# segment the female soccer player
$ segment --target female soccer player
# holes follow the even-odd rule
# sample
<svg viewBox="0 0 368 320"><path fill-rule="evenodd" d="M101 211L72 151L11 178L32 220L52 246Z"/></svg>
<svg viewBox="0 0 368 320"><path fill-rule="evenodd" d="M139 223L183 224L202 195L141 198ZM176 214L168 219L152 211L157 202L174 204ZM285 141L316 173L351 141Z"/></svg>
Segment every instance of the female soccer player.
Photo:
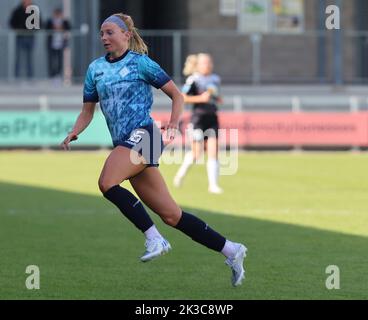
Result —
<svg viewBox="0 0 368 320"><path fill-rule="evenodd" d="M223 192L218 183L219 170L218 157L218 130L219 126L217 112L217 103L221 100L219 93L220 77L212 73L213 69L213 61L210 55L202 53L197 55L190 55L187 57L183 72L184 76L189 76L182 90L185 102L193 104L193 109L191 118L192 132L192 150L185 155L184 160L174 179L174 185L177 187L181 186L183 179L191 166L194 163L202 156L202 151L204 148L204 142L207 142L207 150L208 154L207 167L207 172L209 185L208 191L212 193L219 194Z"/></svg>
<svg viewBox="0 0 368 320"><path fill-rule="evenodd" d="M181 93L166 73L153 61L147 55L147 47L139 35L130 16L120 13L108 17L101 26L100 34L102 43L107 52L106 56L93 61L89 66L85 80L83 108L72 130L61 144L64 149L68 151L70 142L77 139L79 134L87 127L92 120L96 103L99 102L112 137L114 148L106 160L99 179L99 187L104 197L117 206L120 210L146 237L146 250L140 260L144 262L168 252L171 248L170 244L159 232L140 201L130 192L119 184L128 179L141 200L167 224L179 230L199 243L223 254L227 257L225 262L232 269L232 284L236 286L240 285L244 276L243 262L247 250L244 245L227 240L201 220L190 213L182 211L172 198L158 168L158 159L162 153L163 143L161 133L150 116L151 107L153 103L151 85L160 89L172 99L172 109L170 122L164 127L170 139L173 139L183 107L183 99Z"/></svg>

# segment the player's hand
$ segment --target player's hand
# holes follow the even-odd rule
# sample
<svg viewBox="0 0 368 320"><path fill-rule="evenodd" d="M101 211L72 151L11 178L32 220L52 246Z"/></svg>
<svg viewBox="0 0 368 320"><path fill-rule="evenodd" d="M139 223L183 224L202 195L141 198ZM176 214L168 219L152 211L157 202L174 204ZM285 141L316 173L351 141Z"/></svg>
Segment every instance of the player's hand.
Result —
<svg viewBox="0 0 368 320"><path fill-rule="evenodd" d="M162 126L161 128L162 132L166 132L165 138L170 141L174 140L177 132L178 130L178 124L176 123L170 122L167 124Z"/></svg>
<svg viewBox="0 0 368 320"><path fill-rule="evenodd" d="M211 97L211 93L208 91L206 91L202 93L199 97L200 99L200 103L208 103L210 101Z"/></svg>
<svg viewBox="0 0 368 320"><path fill-rule="evenodd" d="M78 136L77 135L73 133L69 133L67 137L64 140L61 145L61 146L65 151L70 150L70 145L69 147L70 142L74 141L78 139Z"/></svg>

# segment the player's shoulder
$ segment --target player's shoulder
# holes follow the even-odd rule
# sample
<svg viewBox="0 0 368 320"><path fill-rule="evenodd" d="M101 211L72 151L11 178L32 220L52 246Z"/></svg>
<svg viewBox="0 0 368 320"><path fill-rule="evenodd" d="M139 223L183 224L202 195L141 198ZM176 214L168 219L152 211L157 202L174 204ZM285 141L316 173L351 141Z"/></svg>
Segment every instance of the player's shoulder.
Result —
<svg viewBox="0 0 368 320"><path fill-rule="evenodd" d="M136 52L137 51L130 50L128 54L129 58L128 60L130 61L134 61L138 63L147 63L147 60L149 60L149 58L147 54Z"/></svg>
<svg viewBox="0 0 368 320"><path fill-rule="evenodd" d="M221 82L221 77L217 74L211 74L211 76L210 76L212 81L217 82Z"/></svg>
<svg viewBox="0 0 368 320"><path fill-rule="evenodd" d="M146 66L150 66L158 64L157 63L157 62L151 58L148 54L144 53L139 53L132 51L131 50L132 54L133 60L139 61L138 62L142 67Z"/></svg>
<svg viewBox="0 0 368 320"><path fill-rule="evenodd" d="M137 64L139 68L143 68L149 63L149 59L147 55L148 54L141 53L131 50L130 50L128 54L127 61L129 61L129 63Z"/></svg>
<svg viewBox="0 0 368 320"><path fill-rule="evenodd" d="M134 58L140 59L140 58L148 55L141 53L131 50L129 50L129 55L132 57L136 57Z"/></svg>
<svg viewBox="0 0 368 320"><path fill-rule="evenodd" d="M187 77L186 82L186 84L192 84L200 80L201 76L199 73L195 73Z"/></svg>
<svg viewBox="0 0 368 320"><path fill-rule="evenodd" d="M100 57L92 61L89 65L89 69L93 69L102 64L106 62L106 60L105 56L101 56L103 57Z"/></svg>

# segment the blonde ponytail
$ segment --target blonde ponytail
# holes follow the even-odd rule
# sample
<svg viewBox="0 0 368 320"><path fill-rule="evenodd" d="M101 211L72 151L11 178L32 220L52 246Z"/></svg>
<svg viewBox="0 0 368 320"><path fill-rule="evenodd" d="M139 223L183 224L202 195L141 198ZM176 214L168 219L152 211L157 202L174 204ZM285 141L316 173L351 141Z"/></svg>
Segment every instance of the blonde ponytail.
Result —
<svg viewBox="0 0 368 320"><path fill-rule="evenodd" d="M126 25L128 28L129 32L133 33L131 39L130 37L129 45L129 49L138 53L143 54L148 54L148 50L147 46L143 40L140 36L137 29L135 28L133 20L130 16L122 13L113 14L123 20Z"/></svg>
<svg viewBox="0 0 368 320"><path fill-rule="evenodd" d="M148 50L147 46L144 42L142 38L140 36L136 28L134 27L132 31L132 36L133 36L130 41L129 48L130 50L143 54L148 54Z"/></svg>
<svg viewBox="0 0 368 320"><path fill-rule="evenodd" d="M187 57L184 66L183 71L183 75L186 76L192 75L196 70L197 62L198 57L197 56L196 54L192 54L188 56Z"/></svg>

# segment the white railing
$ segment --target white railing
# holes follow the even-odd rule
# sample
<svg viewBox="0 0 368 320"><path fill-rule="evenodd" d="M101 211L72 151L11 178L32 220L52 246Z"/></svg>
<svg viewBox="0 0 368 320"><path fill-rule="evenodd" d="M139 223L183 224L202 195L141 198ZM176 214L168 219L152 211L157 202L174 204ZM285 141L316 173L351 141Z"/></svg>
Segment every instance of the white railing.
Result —
<svg viewBox="0 0 368 320"><path fill-rule="evenodd" d="M223 96L224 103L220 106L220 110L227 111L242 112L240 111L263 112L272 111L276 112L280 111L303 112L334 112L338 111L345 112L356 112L364 110L368 110L368 96L361 96L349 95L337 97L325 96L317 96L311 97L299 95L258 96L253 96L237 94L235 95L227 95ZM0 94L0 111L5 110L39 110L43 111L57 109L61 110L66 109L80 109L82 105L82 99L80 94L68 94L66 90L64 94L24 94L20 95L12 94ZM157 93L154 98L154 104L153 108L156 110L170 110L171 106L171 100L163 94Z"/></svg>

